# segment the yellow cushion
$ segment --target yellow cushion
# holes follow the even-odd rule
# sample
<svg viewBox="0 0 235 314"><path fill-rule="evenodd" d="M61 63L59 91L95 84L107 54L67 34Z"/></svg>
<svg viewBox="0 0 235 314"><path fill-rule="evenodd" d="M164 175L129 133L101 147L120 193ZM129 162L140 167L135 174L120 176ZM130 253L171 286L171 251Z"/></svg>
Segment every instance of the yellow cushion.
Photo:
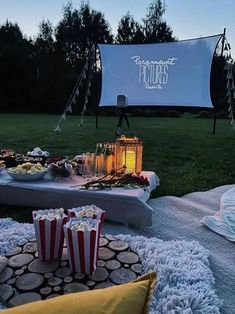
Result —
<svg viewBox="0 0 235 314"><path fill-rule="evenodd" d="M15 307L4 311L4 314L83 314L97 314L101 313L104 314L142 314L147 313L156 282L156 273L153 272L143 276L130 283L103 289L99 289L90 291L74 293L65 295L44 301L39 301Z"/></svg>

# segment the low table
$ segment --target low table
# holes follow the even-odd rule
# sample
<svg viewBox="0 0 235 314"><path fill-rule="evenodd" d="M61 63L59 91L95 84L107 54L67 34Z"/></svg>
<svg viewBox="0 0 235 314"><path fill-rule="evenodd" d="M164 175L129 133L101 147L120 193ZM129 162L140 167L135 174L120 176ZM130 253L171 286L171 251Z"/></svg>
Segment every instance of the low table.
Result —
<svg viewBox="0 0 235 314"><path fill-rule="evenodd" d="M154 172L146 171L141 172L142 176L147 177L150 184L146 189L140 188L133 189L117 188L113 188L110 190L100 191L82 190L71 186L85 184L88 180L80 176L74 175L68 180L58 181L53 180L46 175L42 180L34 181L15 181L5 171L0 174L0 203L3 204L42 208L53 208L64 207L65 209L92 204L94 204L106 211L106 219L128 224L141 225L151 225L151 221L153 209L146 203L150 196L151 191L155 189L159 184L159 179Z"/></svg>

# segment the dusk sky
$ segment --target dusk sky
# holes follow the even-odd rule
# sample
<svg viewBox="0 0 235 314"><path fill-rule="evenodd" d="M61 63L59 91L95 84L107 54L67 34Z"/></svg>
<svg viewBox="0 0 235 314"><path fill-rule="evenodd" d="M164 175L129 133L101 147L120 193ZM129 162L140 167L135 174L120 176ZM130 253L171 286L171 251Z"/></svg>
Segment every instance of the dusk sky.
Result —
<svg viewBox="0 0 235 314"><path fill-rule="evenodd" d="M185 39L211 35L223 32L225 26L227 29L227 38L232 47L232 54L235 58L235 0L166 0L167 11L163 17L172 28L174 35L179 39ZM8 19L13 22L17 21L24 34L32 36L36 35L38 31L38 26L43 18L51 21L54 27L62 17L62 6L68 2L64 0L0 0L0 25ZM89 2L92 8L103 12L112 29L115 34L118 23L121 17L129 11L134 16L135 20L140 21L146 15L146 9L152 0L141 1L143 0L90 0ZM81 1L72 1L74 7L79 7Z"/></svg>

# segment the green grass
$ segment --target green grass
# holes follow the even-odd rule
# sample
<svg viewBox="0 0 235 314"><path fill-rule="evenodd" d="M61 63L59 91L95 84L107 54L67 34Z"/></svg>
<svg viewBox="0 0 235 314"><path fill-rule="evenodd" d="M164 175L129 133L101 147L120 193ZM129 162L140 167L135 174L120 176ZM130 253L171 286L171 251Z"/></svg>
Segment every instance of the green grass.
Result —
<svg viewBox="0 0 235 314"><path fill-rule="evenodd" d="M143 166L144 170L154 170L160 178L162 185L151 195L155 197L165 195L175 195L180 196L190 192L207 190L217 186L234 183L235 171L234 163L235 149L235 135L228 120L218 120L216 134L212 134L213 121L193 118L149 118L129 117L133 133L143 140L144 146ZM60 116L52 115L34 115L0 114L0 148L10 148L20 153L25 153L37 146L48 151L52 154L73 156L87 151L94 152L96 142L113 141L117 122L117 117L99 117L99 128L95 130L95 117L85 117L84 125L79 128L80 117L70 116L62 125L63 132L59 133L52 132Z"/></svg>

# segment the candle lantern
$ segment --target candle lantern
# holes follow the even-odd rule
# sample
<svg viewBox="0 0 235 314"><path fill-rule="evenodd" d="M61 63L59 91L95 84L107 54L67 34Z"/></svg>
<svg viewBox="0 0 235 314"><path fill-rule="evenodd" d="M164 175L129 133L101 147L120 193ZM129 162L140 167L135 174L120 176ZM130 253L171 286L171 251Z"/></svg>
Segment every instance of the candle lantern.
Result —
<svg viewBox="0 0 235 314"><path fill-rule="evenodd" d="M142 155L143 149L142 142L139 138L135 137L132 137L134 138L122 136L116 140L115 147L115 160L116 170L122 168L120 167L126 166L126 171L130 173L131 172L133 172L138 173L142 171Z"/></svg>

